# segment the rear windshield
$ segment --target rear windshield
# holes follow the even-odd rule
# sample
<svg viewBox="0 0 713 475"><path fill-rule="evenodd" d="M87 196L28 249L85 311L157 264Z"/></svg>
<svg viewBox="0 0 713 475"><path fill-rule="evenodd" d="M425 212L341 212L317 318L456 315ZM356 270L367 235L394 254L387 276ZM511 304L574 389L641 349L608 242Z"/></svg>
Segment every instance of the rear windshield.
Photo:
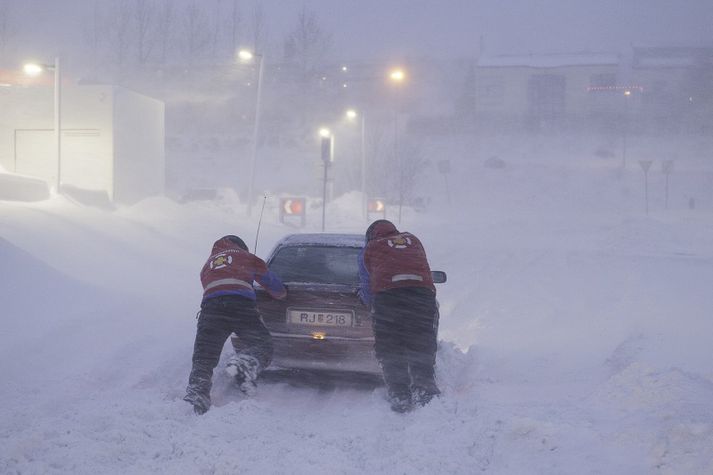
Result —
<svg viewBox="0 0 713 475"><path fill-rule="evenodd" d="M340 284L358 284L359 280L358 269L358 256L361 249L352 247L304 246L288 246L280 249L270 262L269 269L279 276L283 282L335 283Z"/></svg>

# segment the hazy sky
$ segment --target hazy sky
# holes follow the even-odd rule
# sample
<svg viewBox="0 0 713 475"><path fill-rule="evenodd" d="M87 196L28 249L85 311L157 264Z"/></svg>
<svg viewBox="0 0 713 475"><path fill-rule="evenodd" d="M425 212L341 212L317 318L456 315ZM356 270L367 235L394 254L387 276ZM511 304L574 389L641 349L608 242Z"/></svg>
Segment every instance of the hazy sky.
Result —
<svg viewBox="0 0 713 475"><path fill-rule="evenodd" d="M277 51L285 34L294 24L297 11L303 4L316 12L325 30L332 32L335 56L348 59L401 57L406 56L461 57L477 54L480 35L485 37L486 51L492 53L569 52L585 50L598 51L618 51L630 44L663 45L713 44L713 0L302 0L259 0L263 4L271 44ZM66 54L68 49L76 49L81 42L81 23L92 0L8 0L18 12L18 21L23 39L22 49L50 49L48 56L57 53ZM255 0L242 0L241 5L245 18L252 11ZM224 0L226 10L229 2Z"/></svg>

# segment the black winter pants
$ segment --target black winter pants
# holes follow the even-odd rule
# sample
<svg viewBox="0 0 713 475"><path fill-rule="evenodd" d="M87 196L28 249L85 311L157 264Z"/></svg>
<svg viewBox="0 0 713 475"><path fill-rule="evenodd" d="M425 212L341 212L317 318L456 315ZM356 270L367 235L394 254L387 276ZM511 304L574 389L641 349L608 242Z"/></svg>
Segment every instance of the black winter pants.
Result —
<svg viewBox="0 0 713 475"><path fill-rule="evenodd" d="M373 320L376 356L382 367L384 379L390 396L401 396L409 394L412 387L435 388L434 369L437 344L438 311L434 293L427 288L400 288L380 292L374 297Z"/></svg>
<svg viewBox="0 0 713 475"><path fill-rule="evenodd" d="M196 392L208 397L212 386L213 369L217 366L226 339L234 332L239 337L241 344L241 354L253 357L259 362L261 369L267 368L272 360L273 348L270 334L261 319L254 301L240 296L224 296L210 299L202 303L199 317L192 361L192 370L189 377L189 392Z"/></svg>

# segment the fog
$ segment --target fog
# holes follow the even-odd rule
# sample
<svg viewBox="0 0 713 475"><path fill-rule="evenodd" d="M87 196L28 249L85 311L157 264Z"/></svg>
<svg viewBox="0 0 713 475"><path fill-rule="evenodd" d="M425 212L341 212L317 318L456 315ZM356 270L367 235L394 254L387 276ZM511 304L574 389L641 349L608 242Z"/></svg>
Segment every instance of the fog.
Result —
<svg viewBox="0 0 713 475"><path fill-rule="evenodd" d="M0 473L316 473L671 473L713 473L713 373L710 363L713 263L713 2L698 0L509 1L147 0L0 0L0 379ZM446 271L448 282L436 285L440 316L436 378L443 395L408 415L391 412L383 385L363 385L355 373L327 382L301 378L260 380L256 396L244 397L225 370L233 348L227 343L215 373L212 410L198 418L184 400L202 291L198 276L215 239L236 233L263 259L284 236L294 233L344 233L357 243L371 221L385 217L423 241L432 270ZM31 76L22 65L39 62Z"/></svg>

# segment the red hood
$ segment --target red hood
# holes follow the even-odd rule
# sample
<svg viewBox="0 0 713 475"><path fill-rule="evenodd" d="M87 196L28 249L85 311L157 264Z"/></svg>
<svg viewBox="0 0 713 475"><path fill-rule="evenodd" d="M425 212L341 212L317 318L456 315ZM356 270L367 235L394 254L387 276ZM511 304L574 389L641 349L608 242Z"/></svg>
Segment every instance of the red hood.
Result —
<svg viewBox="0 0 713 475"><path fill-rule="evenodd" d="M389 221L385 220L381 220L372 224L368 232L368 240L383 238L389 236L394 235L400 233L397 229L394 224Z"/></svg>
<svg viewBox="0 0 713 475"><path fill-rule="evenodd" d="M229 250L236 250L245 251L235 243L231 241L226 237L223 237L215 242L212 249L211 255L217 254Z"/></svg>

